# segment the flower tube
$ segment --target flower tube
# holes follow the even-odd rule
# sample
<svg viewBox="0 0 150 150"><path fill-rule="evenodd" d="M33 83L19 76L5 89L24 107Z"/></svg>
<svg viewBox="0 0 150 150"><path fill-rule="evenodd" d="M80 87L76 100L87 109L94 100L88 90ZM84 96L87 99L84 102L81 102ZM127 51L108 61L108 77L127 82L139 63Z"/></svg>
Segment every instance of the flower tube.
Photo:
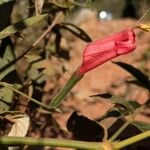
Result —
<svg viewBox="0 0 150 150"><path fill-rule="evenodd" d="M86 73L91 70L108 61L118 56L130 53L131 52L136 48L135 39L135 35L133 29L127 29L107 37L101 40L95 41L88 44L84 50L83 59L81 66L78 68L68 81L62 90L59 91L57 95L53 98L50 104L51 109L52 108L54 108L58 107L65 97L73 87L76 83L80 81L84 75Z"/></svg>
<svg viewBox="0 0 150 150"><path fill-rule="evenodd" d="M127 29L125 30L124 30L111 36L107 37L102 40L100 40L93 42L89 43L86 47L84 51L83 57L83 61L80 67L79 72L80 74L84 74L90 70L91 70L102 64L107 61L112 59L120 55L122 55L127 54L131 52L136 48L135 39L135 35L133 29Z"/></svg>

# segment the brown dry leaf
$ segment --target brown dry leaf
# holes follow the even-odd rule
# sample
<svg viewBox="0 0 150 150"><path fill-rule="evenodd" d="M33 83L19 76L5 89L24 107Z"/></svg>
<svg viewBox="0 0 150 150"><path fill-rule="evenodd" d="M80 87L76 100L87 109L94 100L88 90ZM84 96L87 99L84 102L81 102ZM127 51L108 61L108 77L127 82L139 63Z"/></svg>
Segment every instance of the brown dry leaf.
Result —
<svg viewBox="0 0 150 150"><path fill-rule="evenodd" d="M42 12L42 8L44 4L44 0L35 0L35 5L36 11L36 15L40 15Z"/></svg>
<svg viewBox="0 0 150 150"><path fill-rule="evenodd" d="M24 137L27 133L29 125L29 116L25 115L16 115L18 116L13 116L12 120L14 123L8 135L9 136L11 136Z"/></svg>

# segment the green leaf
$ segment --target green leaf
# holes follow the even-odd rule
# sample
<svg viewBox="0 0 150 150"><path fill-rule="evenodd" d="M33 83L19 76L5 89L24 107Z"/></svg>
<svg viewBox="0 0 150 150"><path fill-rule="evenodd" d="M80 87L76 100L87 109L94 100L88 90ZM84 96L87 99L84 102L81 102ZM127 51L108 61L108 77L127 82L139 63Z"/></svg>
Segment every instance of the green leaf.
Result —
<svg viewBox="0 0 150 150"><path fill-rule="evenodd" d="M150 124L148 123L147 123L140 121L135 121L131 123L133 125L139 129L143 132L150 130Z"/></svg>
<svg viewBox="0 0 150 150"><path fill-rule="evenodd" d="M92 95L89 97L97 97L106 98L107 99L112 98L113 95L110 93L101 93L96 95Z"/></svg>
<svg viewBox="0 0 150 150"><path fill-rule="evenodd" d="M37 82L37 83L41 83L46 80L48 76L53 76L55 73L53 66L49 65L49 61L42 59L40 56L36 55L27 55L25 56L27 61L29 64L29 65L28 69L27 74L29 77L31 79Z"/></svg>
<svg viewBox="0 0 150 150"><path fill-rule="evenodd" d="M30 63L36 62L42 59L43 58L38 55L27 55L29 54L25 55L26 60Z"/></svg>
<svg viewBox="0 0 150 150"><path fill-rule="evenodd" d="M107 113L106 117L120 117L121 116L121 112L120 114L119 110L112 110L108 112Z"/></svg>
<svg viewBox="0 0 150 150"><path fill-rule="evenodd" d="M13 7L15 3L15 0L0 0L0 32L2 30L10 24L12 9L13 11Z"/></svg>
<svg viewBox="0 0 150 150"><path fill-rule="evenodd" d="M10 36L18 32L31 26L41 20L48 15L46 14L42 15L35 16L28 18L16 23L9 26L0 32L0 39L2 39L8 36Z"/></svg>
<svg viewBox="0 0 150 150"><path fill-rule="evenodd" d="M113 103L118 105L118 107L123 107L123 108L131 113L134 113L135 110L141 106L137 101L131 100L126 100L123 98L119 96L114 95L109 93L102 93L104 94L99 94L91 96L89 97L101 97L106 99L112 102Z"/></svg>
<svg viewBox="0 0 150 150"><path fill-rule="evenodd" d="M131 107L133 112L137 109L141 107L141 106L137 101L131 100L127 102L133 107Z"/></svg>
<svg viewBox="0 0 150 150"><path fill-rule="evenodd" d="M10 107L13 97L14 93L13 95L13 91L5 87L1 87L3 88L0 88L0 113L5 112L3 111L8 111Z"/></svg>
<svg viewBox="0 0 150 150"><path fill-rule="evenodd" d="M19 111L7 111L0 113L1 116L5 117L7 115L24 115L26 113Z"/></svg>
<svg viewBox="0 0 150 150"><path fill-rule="evenodd" d="M145 86L138 80L126 80L126 83L131 84L137 85L137 86L145 88Z"/></svg>
<svg viewBox="0 0 150 150"><path fill-rule="evenodd" d="M39 78L39 74L40 74L38 70L36 68L32 67L28 70L28 72L27 73L30 78L30 79L35 80Z"/></svg>
<svg viewBox="0 0 150 150"><path fill-rule="evenodd" d="M131 100L133 101L130 101L123 99L119 97L115 97L115 96L112 98L111 99L114 104L118 104L118 106L123 107L129 112L132 113L134 113L135 110L140 107L140 104L138 102Z"/></svg>
<svg viewBox="0 0 150 150"><path fill-rule="evenodd" d="M60 23L59 26L61 28L69 31L76 36L81 39L87 42L91 42L92 40L85 32L84 30L70 23Z"/></svg>
<svg viewBox="0 0 150 150"><path fill-rule="evenodd" d="M8 38L3 39L1 44L0 47L0 53L1 51L0 55L1 53L0 62L1 66L0 64L0 69L7 65L9 62L15 59L14 49L12 43L12 42L10 38L11 37L6 37ZM0 80L1 80L7 75L14 70L15 70L15 64L12 65L12 66L5 69L0 72Z"/></svg>
<svg viewBox="0 0 150 150"><path fill-rule="evenodd" d="M150 82L147 75L146 75L136 68L131 65L127 64L128 63L118 62L114 62L112 63L116 64L127 71L132 75L144 85L144 87L148 89L149 91L150 89Z"/></svg>
<svg viewBox="0 0 150 150"><path fill-rule="evenodd" d="M96 120L96 121L100 121L99 122L105 119L112 117L116 117L117 118L125 114L121 114L123 113L119 111L120 110L115 107L114 107L110 109L104 114L104 115L97 119Z"/></svg>

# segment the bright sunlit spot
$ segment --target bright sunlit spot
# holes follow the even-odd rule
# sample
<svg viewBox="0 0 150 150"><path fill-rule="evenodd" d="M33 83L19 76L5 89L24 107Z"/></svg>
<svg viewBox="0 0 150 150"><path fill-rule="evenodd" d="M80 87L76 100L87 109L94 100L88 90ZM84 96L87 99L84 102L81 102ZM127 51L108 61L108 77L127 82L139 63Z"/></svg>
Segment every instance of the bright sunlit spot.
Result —
<svg viewBox="0 0 150 150"><path fill-rule="evenodd" d="M107 16L107 15L106 11L102 11L102 13L101 11L99 15L101 19L105 19Z"/></svg>

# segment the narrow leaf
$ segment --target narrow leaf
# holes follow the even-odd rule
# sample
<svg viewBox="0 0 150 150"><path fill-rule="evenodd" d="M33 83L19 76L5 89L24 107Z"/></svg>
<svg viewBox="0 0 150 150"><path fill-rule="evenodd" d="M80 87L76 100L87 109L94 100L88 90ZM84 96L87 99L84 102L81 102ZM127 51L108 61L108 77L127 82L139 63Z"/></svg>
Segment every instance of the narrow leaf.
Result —
<svg viewBox="0 0 150 150"><path fill-rule="evenodd" d="M104 98L112 102L113 103L118 105L118 107L123 107L123 108L131 113L134 113L135 110L141 106L137 101L131 100L126 100L123 98L119 96L114 95L109 93L102 93L104 94L99 94L91 96L89 97L99 97Z"/></svg>
<svg viewBox="0 0 150 150"><path fill-rule="evenodd" d="M46 14L42 15L40 15L31 17L23 20L14 24L9 26L0 32L0 39L2 39L6 37L16 33L31 26L36 23L48 15Z"/></svg>
<svg viewBox="0 0 150 150"><path fill-rule="evenodd" d="M137 85L137 86L145 88L145 87L140 81L135 79L136 80L128 80L130 81L126 80L126 83L131 84Z"/></svg>
<svg viewBox="0 0 150 150"><path fill-rule="evenodd" d="M10 25L11 16L14 5L16 1L14 0L0 0L0 32L2 30L9 25Z"/></svg>
<svg viewBox="0 0 150 150"><path fill-rule="evenodd" d="M96 120L96 121L100 121L99 122L105 119L112 117L116 117L117 118L123 115L121 113L116 107L112 107L114 108L109 109L104 115L97 119Z"/></svg>
<svg viewBox="0 0 150 150"><path fill-rule="evenodd" d="M109 99L107 98L112 98L113 95L110 93L101 93L96 95L92 95L89 97L99 97Z"/></svg>
<svg viewBox="0 0 150 150"><path fill-rule="evenodd" d="M150 89L150 82L147 75L146 75L136 68L131 65L127 64L128 63L118 62L114 62L112 63L116 64L127 71L132 75L144 85L144 87L148 89L149 91Z"/></svg>
<svg viewBox="0 0 150 150"><path fill-rule="evenodd" d="M87 42L91 42L92 40L85 32L84 30L78 27L77 26L70 23L63 23L59 24L59 27L63 29L65 29L69 31L76 36L81 39Z"/></svg>
<svg viewBox="0 0 150 150"><path fill-rule="evenodd" d="M118 104L118 106L123 107L129 112L132 113L134 113L135 110L140 107L140 104L138 102L131 100L133 101L129 101L118 97L115 97L110 100L112 100L114 104Z"/></svg>
<svg viewBox="0 0 150 150"><path fill-rule="evenodd" d="M2 113L9 110L13 97L14 93L13 95L13 91L10 90L10 89L3 87L1 88L0 89L0 113Z"/></svg>
<svg viewBox="0 0 150 150"><path fill-rule="evenodd" d="M0 47L0 62L1 66L0 64L0 69L2 68L9 63L9 62L14 60L15 58L14 50L12 41L11 41L10 37L6 37L6 38L2 40ZM4 70L0 72L0 80L2 80L7 75L11 72L15 70L15 65L14 63L11 67L7 68ZM12 78L14 79L15 78L13 74L11 77ZM9 81L10 83L10 79L8 79Z"/></svg>
<svg viewBox="0 0 150 150"><path fill-rule="evenodd" d="M150 124L148 123L143 122L139 121L134 121L133 123L132 121L132 125L136 126L138 128L143 132L150 130Z"/></svg>

